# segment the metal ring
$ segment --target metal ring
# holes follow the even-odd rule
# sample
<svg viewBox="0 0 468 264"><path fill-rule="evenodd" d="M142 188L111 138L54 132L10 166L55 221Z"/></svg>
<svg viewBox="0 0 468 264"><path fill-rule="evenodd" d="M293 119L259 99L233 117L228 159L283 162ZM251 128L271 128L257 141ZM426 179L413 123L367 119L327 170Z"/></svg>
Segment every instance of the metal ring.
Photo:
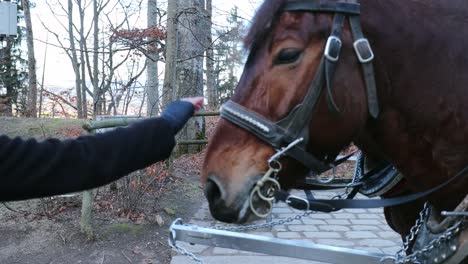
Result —
<svg viewBox="0 0 468 264"><path fill-rule="evenodd" d="M268 197L264 195L263 194L260 187L258 186L257 185L254 189L253 193L257 192L260 199L264 200L265 201L272 201L276 198L274 196L270 197ZM273 183L272 188L276 188L276 190L280 190L280 186L279 182L272 178L267 178L263 183L262 187L266 185L265 184L269 182Z"/></svg>
<svg viewBox="0 0 468 264"><path fill-rule="evenodd" d="M249 202L250 208L253 214L260 218L266 218L272 211L273 205L272 201L264 200L264 202L266 202L268 206L267 211L267 213L263 214L258 212L255 208L253 202L253 196L255 193L256 192L251 192Z"/></svg>
<svg viewBox="0 0 468 264"><path fill-rule="evenodd" d="M269 168L273 170L276 173L280 171L281 171L282 167L281 163L278 160L274 159L275 160L270 160L268 163Z"/></svg>

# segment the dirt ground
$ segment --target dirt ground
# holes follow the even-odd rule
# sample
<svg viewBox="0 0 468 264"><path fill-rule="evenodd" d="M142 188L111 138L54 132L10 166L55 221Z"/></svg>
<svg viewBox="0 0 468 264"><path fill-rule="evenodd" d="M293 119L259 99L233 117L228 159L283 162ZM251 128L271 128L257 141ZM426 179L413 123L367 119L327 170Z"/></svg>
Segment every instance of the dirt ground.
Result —
<svg viewBox="0 0 468 264"><path fill-rule="evenodd" d="M91 237L85 235L80 232L81 195L70 197L61 197L0 204L0 264L66 264L70 263L103 264L109 263L118 264L140 263L149 264L169 264L171 259L171 251L167 244L168 228L172 221L180 217L188 222L205 199L199 181L199 170L204 154L181 157L173 162L174 171L164 178L164 181L144 194L136 209L131 212L122 211L123 206L121 184L116 192L107 187L100 188L96 194L93 210L93 223L95 234ZM0 135L34 137L40 140L50 137L65 139L85 134L81 127L85 121L81 120L0 118ZM132 176L137 181L127 181L127 186L144 186L140 181L148 172L144 170ZM337 171L337 178L348 178L351 170L345 166ZM216 120L209 121L207 131L212 131Z"/></svg>
<svg viewBox="0 0 468 264"><path fill-rule="evenodd" d="M144 219L136 221L116 216L114 210L101 210L94 208L93 212L94 226L96 233L94 238L90 239L80 232L79 219L80 221L81 195L70 198L57 197L47 203L49 208L59 208L58 213L51 215L44 215L44 201L36 200L9 203L0 205L0 263L5 264L83 263L98 264L113 263L117 264L140 263L169 263L171 258L171 252L167 244L168 227L173 219L179 217L189 220L204 198L201 189L198 184L198 175L181 175L172 179L163 195L158 198L146 195L143 202L138 211L145 215ZM165 223L160 226L156 220L156 216L161 216Z"/></svg>

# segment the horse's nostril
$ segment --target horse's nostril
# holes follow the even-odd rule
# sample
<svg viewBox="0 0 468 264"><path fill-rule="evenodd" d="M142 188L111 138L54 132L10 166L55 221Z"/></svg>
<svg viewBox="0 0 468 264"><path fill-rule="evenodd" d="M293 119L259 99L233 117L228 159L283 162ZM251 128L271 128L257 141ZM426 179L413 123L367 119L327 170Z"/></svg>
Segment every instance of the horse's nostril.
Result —
<svg viewBox="0 0 468 264"><path fill-rule="evenodd" d="M215 181L208 179L205 186L205 195L210 204L214 203L220 199L221 197L221 191L218 185Z"/></svg>

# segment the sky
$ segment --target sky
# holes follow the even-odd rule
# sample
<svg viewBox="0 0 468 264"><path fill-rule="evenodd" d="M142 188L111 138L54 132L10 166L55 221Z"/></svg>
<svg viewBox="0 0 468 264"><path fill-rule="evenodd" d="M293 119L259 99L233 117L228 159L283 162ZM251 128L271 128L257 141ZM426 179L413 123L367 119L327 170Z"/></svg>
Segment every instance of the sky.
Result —
<svg viewBox="0 0 468 264"><path fill-rule="evenodd" d="M52 32L57 32L60 40L67 44L67 34L60 21L66 26L66 18L59 15L57 20L51 11L51 7L46 2L46 0L35 0L35 7L31 9L35 42L35 54L37 62L37 70L38 80L41 84L44 76L44 83L47 90L52 91L58 91L74 87L74 74L70 60L61 47L56 37L48 32L45 27L49 28ZM221 26L226 23L226 17L234 6L238 6L238 11L239 17L243 18L248 22L254 14L256 9L262 1L258 0L239 0L233 1L213 0L214 22ZM142 28L146 23L146 8L143 3L141 15L131 22L136 26ZM111 13L108 17L118 23L122 16L117 13ZM59 5L53 5L52 8L57 14L63 14ZM91 19L92 14L91 7L85 15ZM63 0L59 0L66 7L67 1ZM161 5L165 6L167 2L158 1ZM49 4L54 1L48 1Z"/></svg>

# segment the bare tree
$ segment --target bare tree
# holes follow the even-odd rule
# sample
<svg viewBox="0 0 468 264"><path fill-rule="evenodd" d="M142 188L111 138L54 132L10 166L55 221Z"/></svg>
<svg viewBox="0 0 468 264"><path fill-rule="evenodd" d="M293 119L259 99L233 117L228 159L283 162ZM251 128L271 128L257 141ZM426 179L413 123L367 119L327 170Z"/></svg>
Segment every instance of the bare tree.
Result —
<svg viewBox="0 0 468 264"><path fill-rule="evenodd" d="M168 1L167 10L167 35L166 39L165 62L165 73L163 89L163 102L162 106L163 108L176 98L176 87L175 89L176 81L176 67L178 44L178 0L172 0Z"/></svg>
<svg viewBox="0 0 468 264"><path fill-rule="evenodd" d="M152 37L148 39L149 44L148 45L147 71L147 82L146 86L147 98L147 116L151 117L158 114L159 94L159 82L158 69L159 53L157 39ZM150 28L157 27L158 21L158 13L157 0L148 0L147 17L147 27Z"/></svg>
<svg viewBox="0 0 468 264"><path fill-rule="evenodd" d="M73 4L72 0L68 0L68 32L70 45L71 59L73 68L75 75L75 85L77 97L77 110L78 118L83 118L84 114L83 113L83 107L81 87L81 83L82 81L80 73L80 66L78 60L77 51L75 43L74 33L73 10ZM60 37L55 33L57 39Z"/></svg>
<svg viewBox="0 0 468 264"><path fill-rule="evenodd" d="M203 96L203 60L205 52L206 34L206 27L207 15L204 9L204 0L180 0L178 10L178 43L177 47L176 84L177 98L197 96ZM204 120L201 116L190 120L178 136L181 139L187 140L204 138ZM194 153L200 150L199 146L179 146L179 153Z"/></svg>
<svg viewBox="0 0 468 264"><path fill-rule="evenodd" d="M28 64L29 80L29 84L27 100L27 108L26 115L30 117L37 117L37 83L36 66L36 62L34 50L34 38L32 28L31 16L30 9L30 0L22 0L21 3L23 8L25 21L26 25L26 35L28 51Z"/></svg>
<svg viewBox="0 0 468 264"><path fill-rule="evenodd" d="M214 108L218 106L218 99L216 83L216 77L214 63L215 58L214 55L214 47L212 31L212 19L213 13L212 0L206 0L206 9L208 17L208 23L207 42L208 46L206 50L206 56L205 60L206 64L206 80L208 100L209 107Z"/></svg>

